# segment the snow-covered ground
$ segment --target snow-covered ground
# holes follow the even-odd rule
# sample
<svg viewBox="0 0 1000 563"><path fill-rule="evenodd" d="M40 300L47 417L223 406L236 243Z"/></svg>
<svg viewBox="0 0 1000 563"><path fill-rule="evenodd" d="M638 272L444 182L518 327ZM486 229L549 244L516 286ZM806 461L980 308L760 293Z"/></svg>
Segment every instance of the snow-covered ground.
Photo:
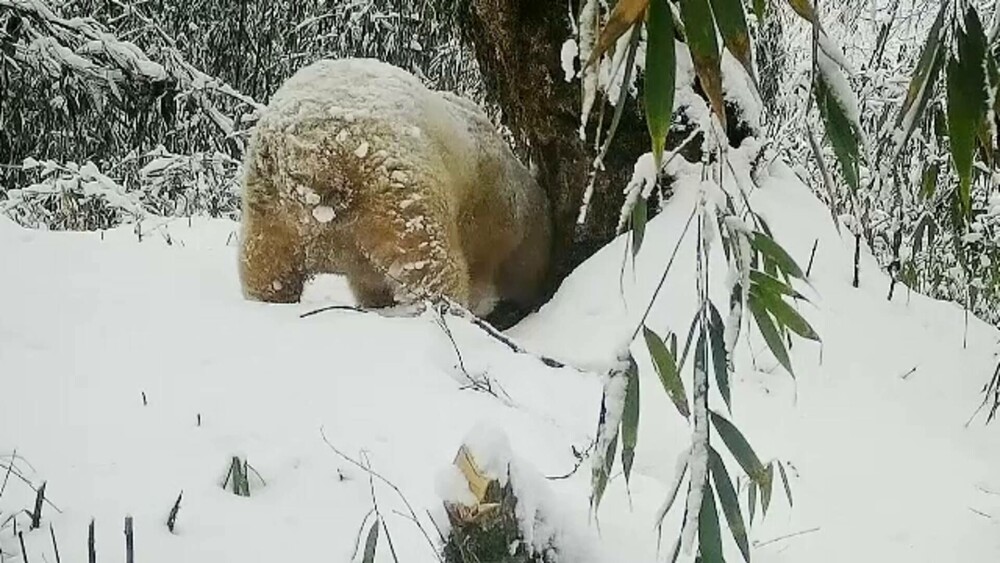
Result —
<svg viewBox="0 0 1000 563"><path fill-rule="evenodd" d="M584 369L550 369L530 355L513 353L464 321L449 319L466 373L491 380L495 395L471 389L450 341L433 317L397 318L336 310L301 319L299 314L350 298L340 280L320 279L297 306L244 302L236 276L234 223L178 220L146 231L140 243L130 227L101 234L30 232L0 217L0 452L36 485L47 481L47 496L62 512L46 505L42 520L54 526L63 561L86 561L86 528L95 518L99 561L124 561L123 518L134 516L136 554L142 562L261 561L349 561L374 491L401 563L437 560L396 493L338 456L324 440L375 470L398 486L434 540L438 538L428 515L444 523L441 497L455 494L449 466L470 431L479 445L502 431L520 464L543 475L566 474L594 436L603 382L599 375L631 332L691 209L697 186L683 183L667 209L651 223L633 276L630 264L619 291L624 239L608 247L570 276L553 302L509 333L526 347ZM818 238L808 294L816 304L801 310L825 340L822 346L798 340L792 351L797 379L779 369L756 333L737 350L732 416L764 460L779 459L791 468L792 508L777 481L770 511L749 530L755 562L928 561L1000 562L1000 426L965 425L996 362L998 332L973 317L964 347L965 318L960 308L901 290L887 303L888 280L865 255L860 289L851 288L853 237L837 235L827 210L779 163L751 198L780 241L804 267ZM653 517L674 475L677 456L690 442L689 429L665 396L641 343L634 346L642 381L642 420L630 498L617 474L599 511L600 531L588 519L590 465L564 480L539 481L527 504L540 503L554 529L573 545L569 561L641 562L658 560ZM649 321L655 331L685 333L695 308L693 246L685 244ZM233 455L244 456L264 481L251 477L251 497L238 497L220 487ZM13 476L0 497L0 521L33 504L33 491ZM17 515L31 561L55 561L48 529L27 531L28 516ZM10 522L0 532L0 546L8 562L21 556ZM169 510L183 489L175 534L164 526ZM681 516L676 506L663 527L667 547ZM726 536L728 561L740 560L735 544ZM392 561L389 551L381 548L378 561ZM725 291L721 273L713 290Z"/></svg>

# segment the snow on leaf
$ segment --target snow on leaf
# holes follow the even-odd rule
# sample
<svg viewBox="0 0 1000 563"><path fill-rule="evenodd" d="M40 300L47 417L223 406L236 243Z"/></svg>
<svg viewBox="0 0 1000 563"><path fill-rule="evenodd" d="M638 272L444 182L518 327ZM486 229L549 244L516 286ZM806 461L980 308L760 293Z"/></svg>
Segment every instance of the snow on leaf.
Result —
<svg viewBox="0 0 1000 563"><path fill-rule="evenodd" d="M971 187L974 156L978 134L988 111L988 84L985 65L986 49L986 40L976 8L969 6L964 16L964 26L958 26L955 31L958 55L949 57L947 68L948 101L947 106L949 136L952 158L959 177L959 201L963 218L971 215Z"/></svg>
<svg viewBox="0 0 1000 563"><path fill-rule="evenodd" d="M933 93L936 80L941 68L942 56L942 35L946 4L942 4L941 8L929 32L907 91L906 96L897 116L896 125L900 135L896 140L893 160L897 159L900 152L912 134Z"/></svg>

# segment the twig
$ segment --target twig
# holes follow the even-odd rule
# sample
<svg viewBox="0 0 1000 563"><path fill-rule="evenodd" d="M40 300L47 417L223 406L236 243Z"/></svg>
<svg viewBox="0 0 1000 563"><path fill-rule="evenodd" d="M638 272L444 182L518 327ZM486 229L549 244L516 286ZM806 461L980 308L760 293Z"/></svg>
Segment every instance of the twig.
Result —
<svg viewBox="0 0 1000 563"><path fill-rule="evenodd" d="M467 321L486 332L490 337L504 345L514 352L520 354L530 355L536 358L548 367L557 369L562 368L571 368L584 374L585 370L574 367L549 357L529 352L497 329L462 306L444 297L440 297L430 301L440 315L449 314ZM379 310L369 309L347 305L334 305L324 307L301 314L299 318L305 318L329 311L346 311L379 314Z"/></svg>
<svg viewBox="0 0 1000 563"><path fill-rule="evenodd" d="M88 559L89 563L96 563L95 531L95 522L93 518L92 518L89 525L88 532Z"/></svg>
<svg viewBox="0 0 1000 563"><path fill-rule="evenodd" d="M584 373L586 371L543 355L536 354L525 349L494 327L488 322L478 317L461 305L445 298L435 301L434 306L439 310L439 314L449 314L467 321L486 332L488 336L504 345L515 353L533 356L547 366L555 369L568 368Z"/></svg>
<svg viewBox="0 0 1000 563"><path fill-rule="evenodd" d="M0 497L2 497L7 485L13 466L14 461L17 457L17 451L15 447L12 454L10 465L7 466L5 476L2 485L0 485Z"/></svg>
<svg viewBox="0 0 1000 563"><path fill-rule="evenodd" d="M367 513L360 524L354 545L355 545L350 561L354 561L357 555L360 548L361 542L361 538L364 532L366 524L368 520L375 512L374 508Z"/></svg>
<svg viewBox="0 0 1000 563"><path fill-rule="evenodd" d="M20 545L23 563L29 563L24 541L23 536L23 531L18 531L18 537Z"/></svg>
<svg viewBox="0 0 1000 563"><path fill-rule="evenodd" d="M134 542L133 519L131 515L125 516L124 527L124 531L126 542L126 563L134 563Z"/></svg>
<svg viewBox="0 0 1000 563"><path fill-rule="evenodd" d="M444 562L433 541L420 523L412 506L402 492L396 485L374 470L353 459L335 447L328 439L322 426L320 430L321 437L328 447L341 458L382 482L393 490L406 507L433 552L440 563Z"/></svg>
<svg viewBox="0 0 1000 563"><path fill-rule="evenodd" d="M376 517L375 526L381 524L386 536L393 559L398 563L398 559L391 536L388 528L378 506L374 483L374 478L371 472L371 465L370 460L366 454L362 453L365 466L369 469L369 481L370 493Z"/></svg>
<svg viewBox="0 0 1000 563"><path fill-rule="evenodd" d="M334 305L330 306L327 306L304 313L300 314L300 318L305 318L329 311L339 310L343 310L361 313L373 313L374 311L355 306L345 305Z"/></svg>
<svg viewBox="0 0 1000 563"><path fill-rule="evenodd" d="M33 512L31 514L31 521L29 529L33 530L40 527L43 502L45 497L45 490L48 482L43 482L41 486L36 493L34 508Z"/></svg>
<svg viewBox="0 0 1000 563"><path fill-rule="evenodd" d="M590 457L596 445L596 437L583 452L576 452L575 447L574 448L574 454L576 458L576 461L573 468L565 474L553 476L546 476L546 479L551 480L564 480L569 478L575 474L586 460Z"/></svg>
<svg viewBox="0 0 1000 563"><path fill-rule="evenodd" d="M683 241L697 212L699 206L695 205L674 248L662 275L656 287L642 316L638 325L633 332L630 340L634 340L638 336L639 332L645 324L647 318L652 309L658 295L665 283L668 274L677 255Z"/></svg>
<svg viewBox="0 0 1000 563"><path fill-rule="evenodd" d="M861 234L855 234L854 268L852 284L853 288L858 288L860 280L859 278L860 262Z"/></svg>
<svg viewBox="0 0 1000 563"><path fill-rule="evenodd" d="M15 476L30 488L33 492L38 493L38 488L33 485L33 483L17 470L13 466L13 460L5 466L4 464L0 463L0 468L4 468L7 469L7 474ZM60 509L46 497L43 502L48 505L61 514L62 510Z"/></svg>
<svg viewBox="0 0 1000 563"><path fill-rule="evenodd" d="M915 366L899 377L902 378L900 379L906 380L914 373L917 371L918 367L919 366Z"/></svg>
<svg viewBox="0 0 1000 563"><path fill-rule="evenodd" d="M816 527L814 528L808 529L793 533L777 537L767 541L755 544L755 547L759 548L781 541L793 538L799 536L820 531L821 527Z"/></svg>
<svg viewBox="0 0 1000 563"><path fill-rule="evenodd" d="M501 398L493 388L494 383L490 378L485 376L481 380L472 376L465 366L462 354L451 330L448 326L444 316L436 309L434 311L438 313L435 317L435 322L447 336L455 352L458 361L458 365L463 374L470 382L468 386L463 386L463 389L468 388L478 391L487 393L496 398L502 401L509 406L513 406L513 400L510 396L501 386L497 385L506 398Z"/></svg>
<svg viewBox="0 0 1000 563"><path fill-rule="evenodd" d="M183 494L183 490L181 490L174 504L169 513L168 518L166 524L170 532L173 533L174 531L176 520L181 504Z"/></svg>
<svg viewBox="0 0 1000 563"><path fill-rule="evenodd" d="M55 556L56 563L61 563L61 558L53 526L50 521L50 534Z"/></svg>
<svg viewBox="0 0 1000 563"><path fill-rule="evenodd" d="M813 266L816 253L818 245L818 238L816 238L813 246L811 252L810 257L807 268L806 275L807 278L811 276L811 271Z"/></svg>
<svg viewBox="0 0 1000 563"><path fill-rule="evenodd" d="M969 510L974 513L985 518L989 519L993 519L992 515L989 514L976 509L969 506Z"/></svg>

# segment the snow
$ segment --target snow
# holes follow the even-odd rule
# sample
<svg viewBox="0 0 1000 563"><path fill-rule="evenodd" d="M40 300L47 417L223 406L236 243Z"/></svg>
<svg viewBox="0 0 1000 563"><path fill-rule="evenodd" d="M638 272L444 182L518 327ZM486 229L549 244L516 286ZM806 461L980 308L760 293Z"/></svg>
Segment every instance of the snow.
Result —
<svg viewBox="0 0 1000 563"><path fill-rule="evenodd" d="M578 53L578 47L576 41L570 37L563 44L561 50L561 65L564 72L564 78L566 82L571 82L576 74L575 63Z"/></svg>
<svg viewBox="0 0 1000 563"><path fill-rule="evenodd" d="M134 516L137 558L149 562L350 560L362 521L376 499L398 552L410 563L437 559L395 491L336 454L324 440L397 485L433 539L435 523L446 530L441 500L465 498L450 465L464 443L497 475L506 465L524 501L518 512L533 545L562 544L565 562L657 562L656 512L672 492L691 445L691 429L664 394L641 341L631 347L640 371L642 409L630 497L616 468L594 522L589 522L590 462L564 480L541 478L568 473L594 437L605 379L637 322L703 186L675 162L675 195L649 224L633 273L619 277L628 236L620 237L574 272L549 304L508 333L523 346L579 368L550 369L529 354L515 354L463 319L446 317L455 345L433 319L331 311L300 319L300 314L350 299L340 278L318 278L298 305L245 302L236 277L235 223L221 220L165 221L137 240L129 226L101 233L34 232L0 217L0 370L0 464L11 462L36 485L47 482L47 496L62 512L45 506L42 529L29 531L24 513L17 516L31 561L54 560L47 525L52 523L65 561L82 561L87 524L95 517L99 560L121 561L123 517ZM762 563L869 561L1000 561L1000 427L969 419L996 364L997 330L971 317L964 349L965 315L958 307L901 290L887 303L888 279L866 251L861 260L861 288L851 288L854 237L837 234L826 210L786 165L775 162L749 200L803 267L818 239L810 283L796 287L816 304L798 307L823 338L822 345L795 339L791 352L797 379L780 370L754 327L735 349L731 416L763 460L780 459L789 468L794 509L777 483L769 512L749 529L754 560ZM681 249L647 324L659 334L684 334L696 308L693 236ZM233 455L243 456L262 477L246 499L220 488ZM711 295L716 304L727 304L730 276L717 244L709 260ZM33 491L13 478L0 498L2 518L33 504ZM663 520L664 546L674 542L683 511L677 502ZM9 527L0 530L0 547L10 562L21 550ZM181 490L183 497L174 534L163 523ZM728 560L741 560L737 548L723 528ZM726 409L713 389L709 407ZM719 446L734 478L740 470ZM381 544L377 561L393 560ZM488 380L492 395L471 383Z"/></svg>

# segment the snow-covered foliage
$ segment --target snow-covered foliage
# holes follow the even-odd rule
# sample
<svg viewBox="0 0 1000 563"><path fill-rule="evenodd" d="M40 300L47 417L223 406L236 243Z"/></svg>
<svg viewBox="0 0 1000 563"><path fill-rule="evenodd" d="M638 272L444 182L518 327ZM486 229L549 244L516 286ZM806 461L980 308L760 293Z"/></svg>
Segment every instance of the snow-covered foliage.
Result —
<svg viewBox="0 0 1000 563"><path fill-rule="evenodd" d="M37 170L21 167L25 158L71 168L73 162L91 162L153 214L235 216L239 211L234 189L238 181L247 131L254 124L255 113L287 76L308 63L323 57L373 56L411 70L430 85L479 97L479 80L470 51L461 48L452 12L433 2L400 3L389 0L364 0L348 2L210 2L130 3L77 0L56 3L45 0L0 0L0 111L0 202L25 224L64 228L69 224L56 220L60 210L20 204L6 193L38 183ZM100 229L132 215L87 213L72 221L73 228Z"/></svg>
<svg viewBox="0 0 1000 563"><path fill-rule="evenodd" d="M806 126L818 137L823 129L818 112L805 113L809 100L812 53L800 47L810 43L811 26L790 10L771 10L758 27L757 49L765 103L768 107L765 134L775 153L802 165L812 187L877 256L880 266L892 273L892 286L899 285L955 301L991 322L1000 324L1000 225L990 203L999 189L996 163L985 157L976 164L975 180L972 184L970 221L963 221L955 205L958 182L952 162L948 137L947 96L942 69L938 83L922 84L911 94L918 99L928 93L929 101L920 120L914 122L920 106L916 102L896 121L930 32L943 39L952 55L955 41L947 38L952 12L967 4L978 10L988 33L996 26L994 1L941 3L916 0L878 0L871 2L820 2L819 10L822 27L819 70L829 70L833 61L846 70L833 75L848 78L837 90L854 92L859 105L848 99L849 114L857 117L863 136L859 190L848 187L831 150L823 150L824 167L814 157ZM932 27L941 9L946 11L945 26ZM905 131L916 128L907 145L900 144ZM985 123L991 131L995 126L995 116ZM993 35L989 49L1000 49ZM843 49L842 59L829 53ZM886 294L892 296L895 288L886 287Z"/></svg>

